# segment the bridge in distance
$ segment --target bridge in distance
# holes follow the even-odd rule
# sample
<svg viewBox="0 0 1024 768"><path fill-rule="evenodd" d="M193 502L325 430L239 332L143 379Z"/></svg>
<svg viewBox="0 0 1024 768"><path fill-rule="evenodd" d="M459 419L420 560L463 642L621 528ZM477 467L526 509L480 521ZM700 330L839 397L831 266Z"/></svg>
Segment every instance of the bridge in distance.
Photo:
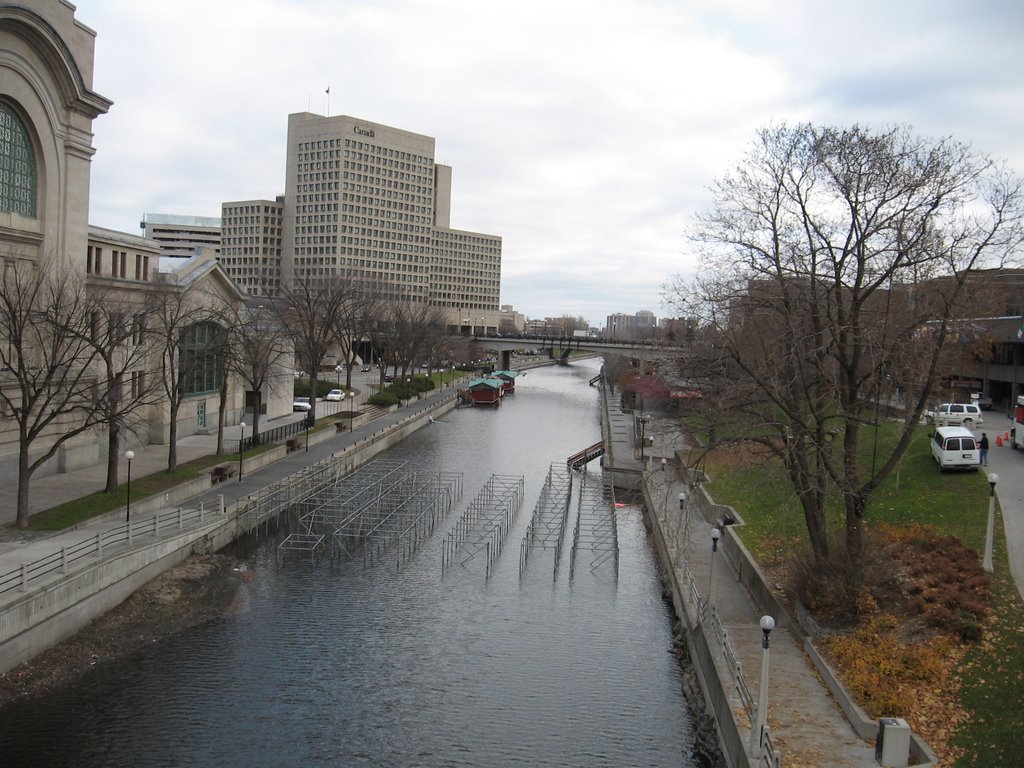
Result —
<svg viewBox="0 0 1024 768"><path fill-rule="evenodd" d="M516 350L531 349L540 351L549 350L552 357L567 358L568 354L574 351L584 351L599 354L616 354L645 359L680 353L684 351L681 347L657 342L633 341L620 341L590 337L545 336L533 335L507 337L473 335L472 340L483 348L501 353L502 368L510 368L510 354Z"/></svg>

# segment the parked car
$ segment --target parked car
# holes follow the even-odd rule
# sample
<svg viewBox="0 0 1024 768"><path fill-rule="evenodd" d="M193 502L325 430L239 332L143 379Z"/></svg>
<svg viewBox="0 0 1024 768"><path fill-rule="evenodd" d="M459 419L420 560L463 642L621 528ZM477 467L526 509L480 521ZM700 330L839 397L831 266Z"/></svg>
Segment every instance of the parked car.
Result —
<svg viewBox="0 0 1024 768"><path fill-rule="evenodd" d="M979 405L971 403L942 403L932 414L931 419L936 426L962 426L970 429L983 422L983 415Z"/></svg>
<svg viewBox="0 0 1024 768"><path fill-rule="evenodd" d="M293 401L293 412L302 411L309 411L312 409L312 405L308 397L296 397Z"/></svg>
<svg viewBox="0 0 1024 768"><path fill-rule="evenodd" d="M384 382L387 383L393 383L394 379L394 376L390 374L386 374L384 377Z"/></svg>
<svg viewBox="0 0 1024 768"><path fill-rule="evenodd" d="M340 401L344 400L345 396L344 390L338 389L333 389L328 392L326 399L328 401Z"/></svg>
<svg viewBox="0 0 1024 768"><path fill-rule="evenodd" d="M371 366L367 364L365 364L360 368L361 372L370 372L371 370Z"/></svg>
<svg viewBox="0 0 1024 768"><path fill-rule="evenodd" d="M983 410L991 410L993 405L992 398L982 393L973 393L971 396L971 402L979 406Z"/></svg>
<svg viewBox="0 0 1024 768"><path fill-rule="evenodd" d="M971 431L963 427L941 427L936 429L932 437L931 448L932 455L938 464L941 473L949 469L965 469L977 471L980 461L980 454L977 442Z"/></svg>

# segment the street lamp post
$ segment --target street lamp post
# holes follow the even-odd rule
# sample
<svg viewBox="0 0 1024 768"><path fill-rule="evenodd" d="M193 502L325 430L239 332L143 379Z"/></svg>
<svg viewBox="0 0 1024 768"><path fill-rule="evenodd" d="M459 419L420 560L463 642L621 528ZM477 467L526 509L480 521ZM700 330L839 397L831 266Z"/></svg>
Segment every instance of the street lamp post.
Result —
<svg viewBox="0 0 1024 768"><path fill-rule="evenodd" d="M761 735L766 723L766 716L768 692L769 664L769 635L775 625L775 621L770 615L763 615L759 623L763 633L762 648L762 661L757 708L755 714L755 720L751 732L749 751L753 756L761 745Z"/></svg>
<svg viewBox="0 0 1024 768"><path fill-rule="evenodd" d="M707 600L705 607L710 606L712 600L713 586L713 571L718 542L722 532L716 527L711 529L712 547L709 571L709 584Z"/></svg>
<svg viewBox="0 0 1024 768"><path fill-rule="evenodd" d="M349 425L350 431L352 431L354 422L354 399L356 394L355 391L349 391L348 395L350 406L350 416Z"/></svg>
<svg viewBox="0 0 1024 768"><path fill-rule="evenodd" d="M679 536L680 530L687 531L687 507L686 509L687 495L684 491L678 494L678 501L679 513L676 524L671 534L673 548L677 550L680 548L679 543ZM686 547L685 534L683 547Z"/></svg>
<svg viewBox="0 0 1024 768"><path fill-rule="evenodd" d="M134 452L130 450L127 450L124 455L127 461L126 506L126 522L130 522L130 496L131 474L131 463L135 456Z"/></svg>
<svg viewBox="0 0 1024 768"><path fill-rule="evenodd" d="M647 414L643 414L640 419L641 425L641 444L640 458L642 465L645 458L644 452L645 452L646 435L645 437L646 427L650 420L650 416Z"/></svg>
<svg viewBox="0 0 1024 768"><path fill-rule="evenodd" d="M240 424L239 453L239 482L242 482L243 466L242 462L243 458L244 440L244 432L246 425L243 420Z"/></svg>
<svg viewBox="0 0 1024 768"><path fill-rule="evenodd" d="M983 564L983 569L991 574L993 571L993 551L994 529L995 497L995 488L998 481L998 475L995 473L990 473L987 478L990 486L989 504L984 557Z"/></svg>

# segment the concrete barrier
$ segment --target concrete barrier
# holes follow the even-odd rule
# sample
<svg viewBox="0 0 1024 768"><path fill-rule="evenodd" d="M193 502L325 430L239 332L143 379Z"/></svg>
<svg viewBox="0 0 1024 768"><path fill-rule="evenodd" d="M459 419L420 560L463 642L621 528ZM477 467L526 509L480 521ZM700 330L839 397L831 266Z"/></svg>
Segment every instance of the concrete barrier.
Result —
<svg viewBox="0 0 1024 768"><path fill-rule="evenodd" d="M75 569L62 580L29 590L17 600L5 606L0 615L0 638L6 638L0 645L0 674L81 630L96 618L119 604L144 584L180 562L192 553L197 534L194 530L116 553Z"/></svg>

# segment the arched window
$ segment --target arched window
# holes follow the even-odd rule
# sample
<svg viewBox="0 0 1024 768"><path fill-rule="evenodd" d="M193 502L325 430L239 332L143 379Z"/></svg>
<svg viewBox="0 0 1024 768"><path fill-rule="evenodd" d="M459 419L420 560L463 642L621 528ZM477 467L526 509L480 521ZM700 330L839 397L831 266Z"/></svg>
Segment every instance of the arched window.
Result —
<svg viewBox="0 0 1024 768"><path fill-rule="evenodd" d="M219 326L211 322L201 322L192 325L185 329L179 342L180 358L180 384L185 395L218 391L224 376L224 358L222 345L223 333Z"/></svg>
<svg viewBox="0 0 1024 768"><path fill-rule="evenodd" d="M0 102L0 212L12 212L28 218L36 218L36 194L37 186L35 157L27 130L19 116L6 104Z"/></svg>

